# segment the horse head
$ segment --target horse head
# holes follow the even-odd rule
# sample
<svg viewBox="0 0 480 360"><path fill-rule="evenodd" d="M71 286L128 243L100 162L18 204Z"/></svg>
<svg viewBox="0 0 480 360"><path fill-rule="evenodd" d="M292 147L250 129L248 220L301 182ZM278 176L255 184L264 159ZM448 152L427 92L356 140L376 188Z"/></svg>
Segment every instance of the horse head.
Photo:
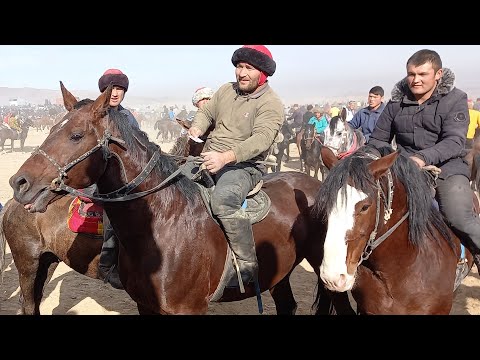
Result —
<svg viewBox="0 0 480 360"><path fill-rule="evenodd" d="M386 220L391 214L394 184L391 175L391 168L399 156L399 152L395 152L380 158L367 153L351 156L336 164L331 170L318 194L314 207L314 213L328 219L328 228L324 248L324 257L320 270L321 278L330 290L343 292L352 289L359 264L371 254L373 241L377 239L377 233L385 228ZM394 208L398 210L396 216L401 218L406 209L405 201L399 194ZM395 187L397 192L402 191L403 187Z"/></svg>
<svg viewBox="0 0 480 360"><path fill-rule="evenodd" d="M305 147L307 151L311 149L312 144L316 137L316 129L314 124L308 124L306 125L305 126L305 130L302 137L302 141L305 143Z"/></svg>
<svg viewBox="0 0 480 360"><path fill-rule="evenodd" d="M14 191L14 199L21 203L31 212L44 212L49 204L61 196L65 195L65 191L59 191L56 185L60 182L74 188L84 188L96 182L105 170L109 143L115 141L107 127L107 115L112 87L110 86L94 101L88 99L79 101L60 83L65 108L68 112L59 123L55 124L48 136L40 146L32 154L9 180L10 185Z"/></svg>

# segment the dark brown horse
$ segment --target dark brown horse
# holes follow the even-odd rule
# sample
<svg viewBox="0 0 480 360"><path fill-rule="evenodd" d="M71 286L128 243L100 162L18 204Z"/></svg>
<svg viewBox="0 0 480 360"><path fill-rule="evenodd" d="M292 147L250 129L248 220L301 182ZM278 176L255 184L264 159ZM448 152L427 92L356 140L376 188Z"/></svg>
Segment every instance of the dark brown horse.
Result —
<svg viewBox="0 0 480 360"><path fill-rule="evenodd" d="M322 150L324 147L322 143L323 141L323 134L317 134L315 124L306 124L303 130L301 145L302 152L301 158L303 158L305 170L306 174L310 175L312 168L314 171L313 177L318 178L319 170L321 175L321 179L324 180L328 173L328 168L324 164L322 160Z"/></svg>
<svg viewBox="0 0 480 360"><path fill-rule="evenodd" d="M471 254L467 251L466 258L462 258L460 241L444 222L440 213L434 205L429 185L424 174L406 157L385 147L378 157L362 149L338 162L332 169L318 192L313 212L329 223L324 248L324 257L320 270L322 279L330 290L345 294L350 289L357 304L357 311L361 314L449 314L452 307L455 289L468 273L473 263Z"/></svg>
<svg viewBox="0 0 480 360"><path fill-rule="evenodd" d="M20 296L20 313L27 315L39 315L44 288L49 282L56 268L61 261L79 273L98 280L98 262L103 240L103 237L90 234L76 233L70 230L67 224L69 207L74 197L67 195L49 205L45 212L31 214L19 203L13 199L9 200L6 204L0 220L0 237L4 238L0 245L0 252L3 244L8 243L19 274ZM184 136L178 138L170 153L182 157L190 155L199 156L203 145L196 143Z"/></svg>
<svg viewBox="0 0 480 360"><path fill-rule="evenodd" d="M40 305L43 295L44 287L50 280L60 261L62 261L74 270L93 279L98 279L98 262L103 240L103 237L90 234L78 234L71 231L67 224L68 208L74 197L67 195L50 204L46 212L32 214L25 210L23 205L12 199L5 204L0 221L0 243L8 243L19 275L21 314L30 315L40 315Z"/></svg>
<svg viewBox="0 0 480 360"><path fill-rule="evenodd" d="M145 133L132 127L121 113L108 109L111 90L111 85L95 101L85 100L79 102L61 83L61 89L67 113L62 122L55 125L43 143L9 180L14 192L14 198L32 212L44 212L48 206L73 188L84 188L96 182L101 194L112 193L103 197L105 210L120 241L119 262L120 278L127 292L137 304L140 314L204 314L221 278L226 259L227 243L223 232L210 216L201 197L197 184L181 174L163 182L179 169L174 159L162 153L159 146L149 141ZM282 172L264 176L264 190L272 201L270 212L264 220L253 225L259 268L259 283L261 292L269 289L279 314L291 314L295 312L296 304L289 281L290 273L305 257L317 272L321 261L325 228L309 216L315 195L321 184L318 180L297 172ZM236 288L226 289L219 301L235 301L256 295L255 288L249 284L243 294Z"/></svg>

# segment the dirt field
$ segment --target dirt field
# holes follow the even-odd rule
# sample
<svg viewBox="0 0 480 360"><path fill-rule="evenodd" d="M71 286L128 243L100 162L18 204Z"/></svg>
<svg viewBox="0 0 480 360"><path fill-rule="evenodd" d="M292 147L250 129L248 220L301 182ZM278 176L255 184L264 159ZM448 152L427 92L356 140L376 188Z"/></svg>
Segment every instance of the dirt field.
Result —
<svg viewBox="0 0 480 360"><path fill-rule="evenodd" d="M129 315L138 314L135 304L124 291L114 289L109 285L98 280L94 280L75 272L62 263L58 267L51 281L46 287L41 309L42 314L97 315ZM14 195L8 183L9 178L29 156L31 151L45 139L46 133L30 129L26 142L25 153L20 152L18 141L14 142L17 150L13 153L9 152L0 152L0 202L3 204ZM308 265L303 263L292 273L291 282L295 297L298 303L297 314L308 315L314 300L316 277ZM480 314L480 279L475 267L473 272L465 279L458 290L452 311L454 315ZM10 253L7 248L7 267L4 273L3 283L0 289L0 315L15 315L19 308L18 302L19 294L18 275ZM208 314L221 315L259 314L255 297L243 301L232 303L219 303L211 304ZM269 315L275 314L275 308L270 295L266 292L262 296L264 308L264 314ZM292 161L286 164L283 169L298 170L298 153L295 147L291 145ZM146 129L151 139L155 138L154 129ZM173 144L162 144L162 149L167 152ZM7 140L7 151L9 151L9 140Z"/></svg>

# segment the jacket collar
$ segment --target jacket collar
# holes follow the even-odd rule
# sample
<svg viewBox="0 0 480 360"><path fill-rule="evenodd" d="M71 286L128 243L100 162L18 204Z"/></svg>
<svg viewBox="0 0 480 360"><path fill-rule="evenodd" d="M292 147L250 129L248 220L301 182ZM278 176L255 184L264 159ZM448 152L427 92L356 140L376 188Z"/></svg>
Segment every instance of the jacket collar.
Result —
<svg viewBox="0 0 480 360"><path fill-rule="evenodd" d="M235 101L238 97L242 97L248 99L246 100L252 99L256 99L263 95L265 93L270 89L268 82L261 86L256 92L252 93L245 94L241 93L239 89L238 90L238 85L236 82L231 84L237 95L235 98Z"/></svg>
<svg viewBox="0 0 480 360"><path fill-rule="evenodd" d="M448 68L443 68L443 75L438 84L433 94L432 93L432 98L438 95L446 95L454 89L455 76L453 72ZM395 84L391 93L391 100L395 102L399 102L406 96L412 100L413 96L407 84L407 76Z"/></svg>

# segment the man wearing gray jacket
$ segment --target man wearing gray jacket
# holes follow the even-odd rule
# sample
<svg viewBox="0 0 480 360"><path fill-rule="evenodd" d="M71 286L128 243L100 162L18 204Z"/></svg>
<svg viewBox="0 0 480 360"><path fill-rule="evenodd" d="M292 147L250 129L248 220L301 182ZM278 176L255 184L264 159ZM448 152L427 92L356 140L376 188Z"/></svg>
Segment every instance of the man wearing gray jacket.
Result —
<svg viewBox="0 0 480 360"><path fill-rule="evenodd" d="M424 49L412 55L407 62L407 76L394 87L391 99L378 119L375 129L370 138L369 144L378 148L389 144L395 135L398 148L421 168L427 165L434 165L441 169L436 190L436 195L442 215L465 245L475 254L480 253L480 218L474 214L472 192L469 183L470 171L464 158L466 137L469 123L469 116L466 93L454 86L454 74L450 69L442 68L442 61L436 51Z"/></svg>
<svg viewBox="0 0 480 360"><path fill-rule="evenodd" d="M210 100L203 108L198 110L189 129L189 136L198 137L204 134L212 123L215 127L208 136L202 155L205 167L214 176L215 186L211 198L211 210L221 224L232 250L237 258L243 283L247 284L258 275L258 265L250 220L241 216L242 205L247 195L261 179L265 169L263 165L256 163L264 160L278 133L285 117L283 103L269 85L266 77L274 75L276 64L269 50L264 45L246 45L233 52L232 62L235 67L236 82L225 84L219 88Z"/></svg>

